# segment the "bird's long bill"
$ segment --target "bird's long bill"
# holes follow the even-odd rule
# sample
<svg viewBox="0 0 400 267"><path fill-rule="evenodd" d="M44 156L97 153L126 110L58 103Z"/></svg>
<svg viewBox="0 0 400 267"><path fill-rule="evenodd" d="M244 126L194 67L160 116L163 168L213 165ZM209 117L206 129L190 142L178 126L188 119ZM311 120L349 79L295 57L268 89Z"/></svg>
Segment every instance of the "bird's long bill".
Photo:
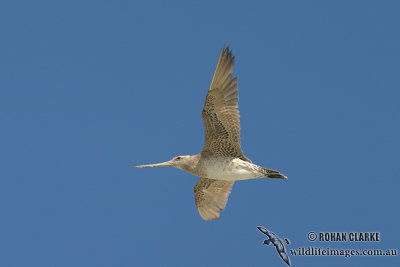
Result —
<svg viewBox="0 0 400 267"><path fill-rule="evenodd" d="M166 161L168 162L165 162L153 164L144 165L132 166L132 168L145 168L160 167L170 167L171 165L170 161Z"/></svg>

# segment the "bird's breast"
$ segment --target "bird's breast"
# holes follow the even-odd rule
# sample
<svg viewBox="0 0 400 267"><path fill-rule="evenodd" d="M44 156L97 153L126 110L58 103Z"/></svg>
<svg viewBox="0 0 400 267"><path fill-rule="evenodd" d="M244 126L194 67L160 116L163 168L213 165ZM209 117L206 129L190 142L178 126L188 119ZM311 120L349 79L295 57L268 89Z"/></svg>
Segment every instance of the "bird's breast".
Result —
<svg viewBox="0 0 400 267"><path fill-rule="evenodd" d="M259 177L259 173L255 171L255 170L251 163L242 160L238 158L230 158L228 157L224 158L214 157L209 158L200 160L199 167L202 171L203 175L204 176L211 179L224 180L228 180L232 181L250 179Z"/></svg>

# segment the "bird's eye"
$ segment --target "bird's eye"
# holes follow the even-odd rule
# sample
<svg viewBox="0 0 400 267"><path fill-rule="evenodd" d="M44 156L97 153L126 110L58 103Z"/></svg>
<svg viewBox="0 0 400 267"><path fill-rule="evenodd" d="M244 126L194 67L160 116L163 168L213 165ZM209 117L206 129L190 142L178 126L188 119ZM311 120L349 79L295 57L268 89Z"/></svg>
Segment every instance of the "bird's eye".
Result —
<svg viewBox="0 0 400 267"><path fill-rule="evenodd" d="M177 158L176 156L176 160L180 160L182 158L178 156Z"/></svg>

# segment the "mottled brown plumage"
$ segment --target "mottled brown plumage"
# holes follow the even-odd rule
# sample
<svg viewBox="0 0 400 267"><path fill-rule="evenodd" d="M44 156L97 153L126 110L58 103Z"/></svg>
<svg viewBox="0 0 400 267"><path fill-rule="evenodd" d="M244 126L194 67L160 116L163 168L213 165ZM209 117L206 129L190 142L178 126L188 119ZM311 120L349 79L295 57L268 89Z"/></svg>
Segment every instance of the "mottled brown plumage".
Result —
<svg viewBox="0 0 400 267"><path fill-rule="evenodd" d="M238 106L238 84L237 77L232 78L232 73L234 65L234 58L228 48L223 47L213 76L202 113L205 129L205 143L203 149L204 152L209 152L217 155L238 157L242 156L242 152L240 142L240 126Z"/></svg>
<svg viewBox="0 0 400 267"><path fill-rule="evenodd" d="M220 180L205 178L201 177L197 184L196 184L194 188L195 198L195 202L197 206L200 216L204 219L216 219L220 217L219 211L224 209L226 205L230 192L235 181L230 181Z"/></svg>
<svg viewBox="0 0 400 267"><path fill-rule="evenodd" d="M250 161L242 153L240 141L240 124L238 106L238 81L237 77L232 78L232 74L234 67L234 58L228 47L223 46L206 98L202 114L205 130L205 143L202 151L218 155L235 157ZM215 219L220 217L219 211L224 210L234 182L230 181L200 178L194 189L195 197L195 201L200 215L204 220Z"/></svg>
<svg viewBox="0 0 400 267"><path fill-rule="evenodd" d="M134 166L137 168L143 168L165 166L169 166L179 168L201 177L194 188L195 200L200 216L205 220L216 219L220 217L219 211L225 208L230 192L235 181L240 180L258 178L264 177L269 178L279 178L286 179L287 177L277 171L261 167L253 163L243 155L240 142L240 126L238 106L238 84L237 77L232 78L232 73L234 66L234 58L228 47L223 46L211 83L205 102L202 113L205 129L205 142L202 152L196 155L190 156L178 156L169 161L156 164Z"/></svg>

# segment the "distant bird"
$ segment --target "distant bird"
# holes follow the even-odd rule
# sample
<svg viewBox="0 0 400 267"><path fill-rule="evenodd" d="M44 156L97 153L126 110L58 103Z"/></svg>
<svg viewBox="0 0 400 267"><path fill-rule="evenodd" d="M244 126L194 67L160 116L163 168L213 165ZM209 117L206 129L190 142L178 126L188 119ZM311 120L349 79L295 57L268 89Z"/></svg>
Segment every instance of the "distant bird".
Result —
<svg viewBox="0 0 400 267"><path fill-rule="evenodd" d="M253 164L250 159L244 156L240 144L240 127L238 105L238 82L237 77L232 78L232 73L234 66L234 58L231 51L224 45L220 54L219 58L211 83L202 112L202 118L204 122L205 130L205 141L203 149L201 153L194 155L189 155L177 156L169 161L161 163L135 166L132 168L169 167L173 167L181 169L200 177L200 179L194 188L195 200L200 216L205 220L218 219L220 216L219 211L224 209L234 181L258 178L276 178L287 179L287 177L275 170L269 169Z"/></svg>
<svg viewBox="0 0 400 267"><path fill-rule="evenodd" d="M263 233L269 237L269 239L265 240L264 240L263 244L266 245L274 245L278 253L284 262L288 264L290 267L290 259L287 253L284 245L281 239L274 233L270 231L263 227L258 226L257 228ZM290 244L290 241L287 239L285 239L286 244Z"/></svg>

